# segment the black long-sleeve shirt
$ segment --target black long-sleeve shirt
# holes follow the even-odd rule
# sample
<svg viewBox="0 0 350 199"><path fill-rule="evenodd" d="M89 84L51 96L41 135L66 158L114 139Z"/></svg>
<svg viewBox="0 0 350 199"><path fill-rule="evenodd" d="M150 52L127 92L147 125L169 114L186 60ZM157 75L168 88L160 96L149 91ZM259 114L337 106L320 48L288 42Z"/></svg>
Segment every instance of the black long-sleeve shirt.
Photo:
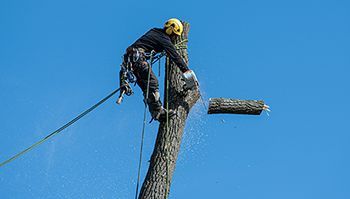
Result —
<svg viewBox="0 0 350 199"><path fill-rule="evenodd" d="M188 66L187 65L182 58L177 52L174 45L171 41L170 37L166 34L164 30L159 28L153 28L146 33L133 43L130 47L137 48L143 48L146 52L150 52L153 50L157 53L164 51L166 52L166 53L170 58L179 68L182 72L189 70Z"/></svg>

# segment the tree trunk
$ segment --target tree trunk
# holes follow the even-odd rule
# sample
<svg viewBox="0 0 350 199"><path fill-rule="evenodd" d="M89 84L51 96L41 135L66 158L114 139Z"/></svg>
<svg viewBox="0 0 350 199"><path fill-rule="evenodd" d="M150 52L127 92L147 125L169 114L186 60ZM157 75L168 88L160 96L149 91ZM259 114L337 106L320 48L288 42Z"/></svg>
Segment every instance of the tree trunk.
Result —
<svg viewBox="0 0 350 199"><path fill-rule="evenodd" d="M256 115L260 115L261 113L264 109L264 101L260 100L240 100L236 99L218 98L210 98L209 103L208 114L220 114L224 113L235 114L243 114Z"/></svg>
<svg viewBox="0 0 350 199"><path fill-rule="evenodd" d="M170 184L176 164L185 124L189 111L199 98L199 91L189 91L185 93L183 91L183 81L180 79L182 74L174 63L167 60L166 65L165 90L169 92L164 92L164 106L167 107L166 100L168 99L168 108L175 110L178 113L176 117L169 119L168 123L164 122L160 123L157 137L153 153L151 157L149 168L147 174L140 191L139 199L160 199L167 198L170 188ZM184 31L181 37L175 39L175 44L182 42L177 51L188 64L187 42L189 27L188 23L183 22L184 26Z"/></svg>

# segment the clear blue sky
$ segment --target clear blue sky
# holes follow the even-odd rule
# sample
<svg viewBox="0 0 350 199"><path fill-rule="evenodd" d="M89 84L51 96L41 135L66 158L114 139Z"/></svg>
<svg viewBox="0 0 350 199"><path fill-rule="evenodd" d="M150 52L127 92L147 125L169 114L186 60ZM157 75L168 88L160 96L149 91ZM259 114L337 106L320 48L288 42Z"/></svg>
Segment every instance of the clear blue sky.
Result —
<svg viewBox="0 0 350 199"><path fill-rule="evenodd" d="M0 162L45 136L112 91L118 84L117 74L124 49L147 30L153 27L160 27L167 18L176 17L191 23L189 48L191 68L197 72L205 98L224 97L247 99L262 99L273 108L270 116L206 115L200 103L194 108L187 123L180 155L175 174L170 199L199 198L203 199L222 198L257 199L350 199L350 146L349 109L350 39L350 2L345 0L243 1L114 1L110 0L90 1L1 0L0 5L0 92L1 105L0 118ZM135 87L135 95L127 98L120 107L115 104L116 97L61 134L22 157L0 169L0 199L44 198L108 198L128 199L134 197L143 106L141 91ZM153 147L158 124L155 122L147 126L143 167L144 176Z"/></svg>

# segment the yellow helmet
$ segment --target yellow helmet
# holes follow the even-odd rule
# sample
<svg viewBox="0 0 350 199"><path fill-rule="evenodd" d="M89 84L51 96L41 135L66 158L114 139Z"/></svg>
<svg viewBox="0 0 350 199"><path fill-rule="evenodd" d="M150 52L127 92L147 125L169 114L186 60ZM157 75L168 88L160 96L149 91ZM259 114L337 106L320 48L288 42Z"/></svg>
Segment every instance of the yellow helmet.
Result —
<svg viewBox="0 0 350 199"><path fill-rule="evenodd" d="M165 23L164 28L167 34L170 35L173 33L180 36L182 34L183 30L183 25L180 20L179 20L175 18L172 18L170 19Z"/></svg>

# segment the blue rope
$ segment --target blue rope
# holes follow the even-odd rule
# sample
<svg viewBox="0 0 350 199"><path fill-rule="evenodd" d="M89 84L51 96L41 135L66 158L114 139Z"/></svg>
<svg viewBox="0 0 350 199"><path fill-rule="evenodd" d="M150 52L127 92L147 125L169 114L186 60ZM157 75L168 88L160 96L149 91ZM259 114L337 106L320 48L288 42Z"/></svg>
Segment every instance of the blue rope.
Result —
<svg viewBox="0 0 350 199"><path fill-rule="evenodd" d="M31 150L36 147L47 141L49 139L58 134L76 122L95 109L106 101L119 91L122 88L119 88L115 90L107 96L85 111L80 114L76 117L61 127L53 132L42 139L38 141L29 147L13 156L5 161L1 163L0 162L0 167L1 167L9 163L23 155Z"/></svg>

